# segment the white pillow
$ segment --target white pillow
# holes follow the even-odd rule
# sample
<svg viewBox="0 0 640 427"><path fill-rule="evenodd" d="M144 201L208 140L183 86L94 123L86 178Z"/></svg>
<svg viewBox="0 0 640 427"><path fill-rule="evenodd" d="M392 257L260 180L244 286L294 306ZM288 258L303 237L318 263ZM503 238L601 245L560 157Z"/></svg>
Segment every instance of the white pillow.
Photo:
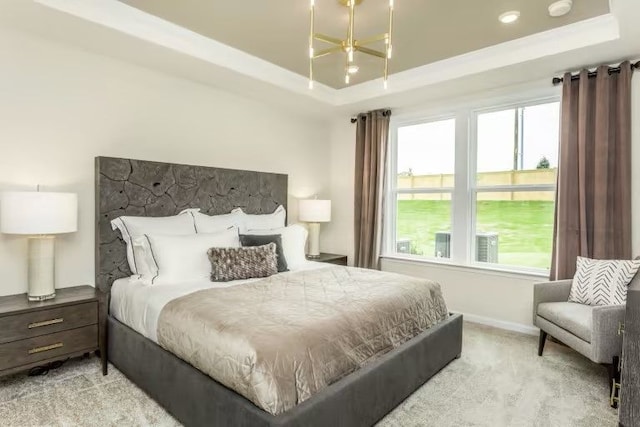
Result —
<svg viewBox="0 0 640 427"><path fill-rule="evenodd" d="M138 275L138 271L133 253L132 243L133 239L149 234L181 235L196 234L193 215L175 215L177 216L156 217L121 216L111 221L111 225L113 230L119 229L123 239L127 246L127 258L131 272Z"/></svg>
<svg viewBox="0 0 640 427"><path fill-rule="evenodd" d="M259 235L281 235L283 251L289 270L292 271L299 269L306 264L305 249L308 232L304 226L298 224L295 224L285 227L267 230L248 230L246 234Z"/></svg>
<svg viewBox="0 0 640 427"><path fill-rule="evenodd" d="M223 231L234 226L240 228L243 222L243 216L242 212L236 211L227 214L215 215L209 215L201 213L197 210L189 210L188 212L193 216L197 233L215 233Z"/></svg>
<svg viewBox="0 0 640 427"><path fill-rule="evenodd" d="M286 210L281 204L272 214L248 214L243 212L241 208L232 209L232 213L239 215L241 220L240 231L243 235L248 230L264 230L281 228L285 227L286 215Z"/></svg>
<svg viewBox="0 0 640 427"><path fill-rule="evenodd" d="M640 269L640 260L597 260L581 257L577 257L576 272L572 284L568 301L591 305L622 305L626 303L626 298L628 285Z"/></svg>
<svg viewBox="0 0 640 427"><path fill-rule="evenodd" d="M138 279L139 279L146 283L151 283L152 279L157 275L157 266L153 258L148 237L145 235L137 237L132 240L132 248L136 266Z"/></svg>
<svg viewBox="0 0 640 427"><path fill-rule="evenodd" d="M208 249L214 247L241 247L237 227L232 227L222 232L209 234L203 233L185 236L158 235L146 235L150 246L152 256L157 267L156 276L151 279L150 284L168 284L204 280L210 280L211 266L207 253Z"/></svg>

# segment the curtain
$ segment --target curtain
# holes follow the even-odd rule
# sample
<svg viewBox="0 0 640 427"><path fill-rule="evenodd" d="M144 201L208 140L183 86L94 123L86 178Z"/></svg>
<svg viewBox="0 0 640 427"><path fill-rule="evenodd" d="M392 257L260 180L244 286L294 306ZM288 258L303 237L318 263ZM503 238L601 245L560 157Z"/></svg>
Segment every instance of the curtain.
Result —
<svg viewBox="0 0 640 427"><path fill-rule="evenodd" d="M596 77L589 77L587 70L583 70L577 79L567 72L563 79L560 146L551 274L551 280L571 278L574 274L577 255L599 259L631 259L631 86L632 70L628 61L620 65L620 72L610 74L607 65L598 68Z"/></svg>
<svg viewBox="0 0 640 427"><path fill-rule="evenodd" d="M377 110L357 115L356 139L355 174L355 216L355 240L354 263L356 267L378 269L380 252L382 240L382 221L384 193L384 186L389 129L390 110Z"/></svg>

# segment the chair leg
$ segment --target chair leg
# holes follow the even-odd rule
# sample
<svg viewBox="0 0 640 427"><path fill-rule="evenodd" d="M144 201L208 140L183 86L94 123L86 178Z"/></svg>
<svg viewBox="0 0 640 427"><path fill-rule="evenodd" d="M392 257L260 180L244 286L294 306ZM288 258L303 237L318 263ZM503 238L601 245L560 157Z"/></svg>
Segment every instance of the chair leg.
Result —
<svg viewBox="0 0 640 427"><path fill-rule="evenodd" d="M542 356L547 337L547 333L545 331L541 330L540 331L539 339L538 356Z"/></svg>

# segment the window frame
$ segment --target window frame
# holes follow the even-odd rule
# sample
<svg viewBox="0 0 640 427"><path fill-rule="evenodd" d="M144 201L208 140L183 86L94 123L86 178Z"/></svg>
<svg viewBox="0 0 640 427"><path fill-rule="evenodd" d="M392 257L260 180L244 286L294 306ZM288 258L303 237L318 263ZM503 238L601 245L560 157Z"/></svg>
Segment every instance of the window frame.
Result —
<svg viewBox="0 0 640 427"><path fill-rule="evenodd" d="M548 276L550 269L481 262L475 260L475 245L477 198L478 192L501 191L556 191L557 185L545 184L535 185L477 186L477 156L478 152L477 129L478 118L480 114L557 102L561 101L560 93L556 88L537 91L507 94L506 99L493 98L462 102L450 108L392 116L389 134L389 146L385 181L383 234L382 257L411 260L430 263L456 265L480 269L527 274L537 276ZM404 254L396 252L397 226L397 204L398 194L418 194L422 192L415 189L398 190L397 185L398 128L434 122L455 119L455 151L454 188L429 189L423 193L451 193L451 258L437 258L433 256Z"/></svg>
<svg viewBox="0 0 640 427"><path fill-rule="evenodd" d="M391 123L389 138L389 158L386 166L387 170L385 182L385 220L383 224L383 240L382 251L383 255L391 254L395 256L399 255L407 258L437 260L448 260L452 258L440 258L409 254L397 254L397 203L399 194L451 194L451 234L453 239L454 191L455 187L432 188L404 189L399 189L397 176L398 142L398 128L450 120L454 120L457 135L457 116L451 113L445 113L418 119L412 119ZM457 136L454 142L454 152L457 146ZM457 166L454 164L454 179Z"/></svg>

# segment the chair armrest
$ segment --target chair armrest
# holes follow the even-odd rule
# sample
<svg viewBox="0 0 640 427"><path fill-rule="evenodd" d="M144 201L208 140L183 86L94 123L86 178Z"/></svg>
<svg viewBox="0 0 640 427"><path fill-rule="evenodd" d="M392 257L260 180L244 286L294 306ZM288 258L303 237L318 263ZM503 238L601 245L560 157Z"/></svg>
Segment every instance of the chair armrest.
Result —
<svg viewBox="0 0 640 427"><path fill-rule="evenodd" d="M597 306L593 308L592 329L592 336L591 340L593 356L593 360L599 363L611 363L613 356L621 356L623 338L618 334L618 330L620 322L624 322L626 309L625 305L616 305L614 306Z"/></svg>
<svg viewBox="0 0 640 427"><path fill-rule="evenodd" d="M595 306L593 309L592 329L594 334L599 335L617 335L619 326L620 323L624 323L626 310L626 305L614 305L612 306Z"/></svg>
<svg viewBox="0 0 640 427"><path fill-rule="evenodd" d="M572 282L572 279L567 279L565 280L553 281L538 283L534 284L533 319L533 324L536 325L537 309L539 304L546 302L564 302L568 301Z"/></svg>

